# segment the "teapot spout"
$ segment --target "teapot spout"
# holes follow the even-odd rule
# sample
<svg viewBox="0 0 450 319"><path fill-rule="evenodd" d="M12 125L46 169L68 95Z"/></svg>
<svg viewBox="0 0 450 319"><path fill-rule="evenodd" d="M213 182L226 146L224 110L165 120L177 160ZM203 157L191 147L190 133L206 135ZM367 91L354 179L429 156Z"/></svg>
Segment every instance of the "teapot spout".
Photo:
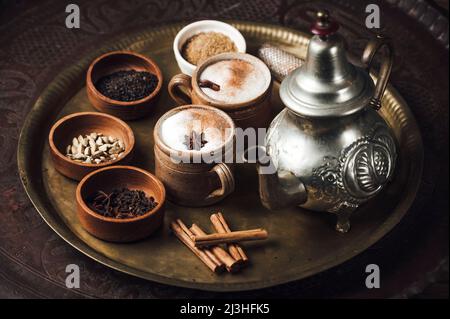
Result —
<svg viewBox="0 0 450 319"><path fill-rule="evenodd" d="M256 146L246 150L243 155L243 161L247 163L256 159L259 181L259 191L262 204L267 208L272 210L285 208L291 206L298 206L304 204L307 199L307 192L303 182L292 172L285 170L277 170L269 154L264 146Z"/></svg>
<svg viewBox="0 0 450 319"><path fill-rule="evenodd" d="M259 191L262 204L267 208L272 210L285 208L291 206L298 206L306 202L307 196L306 188L301 180L290 171L281 170L271 174L262 174L259 171Z"/></svg>

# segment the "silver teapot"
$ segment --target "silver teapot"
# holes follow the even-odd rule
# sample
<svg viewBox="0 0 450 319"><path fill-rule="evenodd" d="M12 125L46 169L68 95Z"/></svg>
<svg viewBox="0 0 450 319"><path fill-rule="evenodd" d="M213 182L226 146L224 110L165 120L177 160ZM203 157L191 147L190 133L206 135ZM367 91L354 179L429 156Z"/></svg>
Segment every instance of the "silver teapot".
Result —
<svg viewBox="0 0 450 319"><path fill-rule="evenodd" d="M286 107L272 122L266 135L262 150L276 173L267 173L262 164L258 165L260 195L263 205L271 209L282 208L289 205L300 206L310 210L331 212L337 215L336 229L340 232L350 231L350 214L362 204L379 193L392 177L396 160L396 143L392 133L386 122L378 113L393 63L393 51L390 42L381 36L369 42L363 54L362 61L366 68L355 66L348 61L343 39L337 34L338 24L330 18L326 10L317 13L317 20L310 30L314 35L310 41L305 63L287 76L282 82L280 89L280 97ZM384 46L386 55L381 63L380 71L376 86L369 74L374 56Z"/></svg>

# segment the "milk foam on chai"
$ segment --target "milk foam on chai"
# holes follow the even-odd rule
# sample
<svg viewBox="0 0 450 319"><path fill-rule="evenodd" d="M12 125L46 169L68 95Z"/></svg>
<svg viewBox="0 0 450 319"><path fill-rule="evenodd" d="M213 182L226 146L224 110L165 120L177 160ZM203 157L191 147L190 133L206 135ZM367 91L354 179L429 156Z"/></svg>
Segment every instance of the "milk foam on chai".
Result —
<svg viewBox="0 0 450 319"><path fill-rule="evenodd" d="M218 117L214 117L206 112L193 108L179 111L167 118L161 125L161 130L160 135L163 142L171 148L177 151L187 151L186 137L195 132L199 134L203 133L206 142L201 149L202 152L209 152L220 148L225 142L232 132L231 128L227 125L226 121Z"/></svg>
<svg viewBox="0 0 450 319"><path fill-rule="evenodd" d="M206 66L200 75L199 81L210 81L220 86L218 91L203 86L201 90L209 97L219 102L229 104L236 104L248 102L258 97L265 92L270 84L270 73L268 75L263 68L258 66L254 63L239 59L230 59L216 62Z"/></svg>

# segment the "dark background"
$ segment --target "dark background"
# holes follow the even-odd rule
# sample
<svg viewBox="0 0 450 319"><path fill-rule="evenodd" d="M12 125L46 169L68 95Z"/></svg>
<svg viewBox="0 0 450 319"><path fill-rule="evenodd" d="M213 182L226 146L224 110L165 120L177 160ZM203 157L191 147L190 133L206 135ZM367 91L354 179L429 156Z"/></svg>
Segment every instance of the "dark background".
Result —
<svg viewBox="0 0 450 319"><path fill-rule="evenodd" d="M400 0L369 1L351 0L309 1L279 0L217 0L129 1L121 0L71 1L81 6L81 30L67 30L64 23L66 1L18 1L0 0L0 298L123 298L266 297L379 298L383 297L448 298L448 68L448 1ZM130 30L204 18L248 20L281 25L307 31L311 12L320 8L327 8L342 25L340 32L347 38L351 52L360 54L371 33L364 27L364 8L369 3L378 3L382 10L382 31L393 38L397 54L391 81L407 101L418 121L425 143L425 167L423 180L416 200L411 210L398 226L385 238L365 252L343 265L302 281L258 291L227 294L211 293L167 286L131 277L109 269L89 259L72 248L50 230L37 213L23 191L17 171L16 150L19 133L26 115L43 88L63 68L71 64L98 45ZM364 267L370 263L377 263L382 270L382 289L368 290L364 287ZM81 289L69 290L65 287L65 266L70 263L80 264L82 277Z"/></svg>

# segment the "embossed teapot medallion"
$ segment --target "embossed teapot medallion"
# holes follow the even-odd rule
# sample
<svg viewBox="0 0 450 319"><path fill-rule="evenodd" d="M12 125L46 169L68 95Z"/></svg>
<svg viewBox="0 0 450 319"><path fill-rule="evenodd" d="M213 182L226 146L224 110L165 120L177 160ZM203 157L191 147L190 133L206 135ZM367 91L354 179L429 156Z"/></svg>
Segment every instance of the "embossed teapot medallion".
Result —
<svg viewBox="0 0 450 319"><path fill-rule="evenodd" d="M337 34L338 24L330 19L327 12L321 11L311 30L315 35L311 39L305 64L295 70L283 80L280 90L280 96L286 107L273 121L266 136L263 149L275 172L268 173L267 167L259 164L260 197L266 207L273 209L291 205L297 205L311 210L332 212L337 215L336 229L342 233L350 230L350 214L362 204L379 193L393 176L396 159L396 144L392 133L386 122L378 113L393 63L393 50L389 41L380 36L369 42L363 54L362 63L368 66L366 70L352 64L347 60L343 39ZM368 72L374 56L384 46L387 54L381 65L378 81L374 84Z"/></svg>

